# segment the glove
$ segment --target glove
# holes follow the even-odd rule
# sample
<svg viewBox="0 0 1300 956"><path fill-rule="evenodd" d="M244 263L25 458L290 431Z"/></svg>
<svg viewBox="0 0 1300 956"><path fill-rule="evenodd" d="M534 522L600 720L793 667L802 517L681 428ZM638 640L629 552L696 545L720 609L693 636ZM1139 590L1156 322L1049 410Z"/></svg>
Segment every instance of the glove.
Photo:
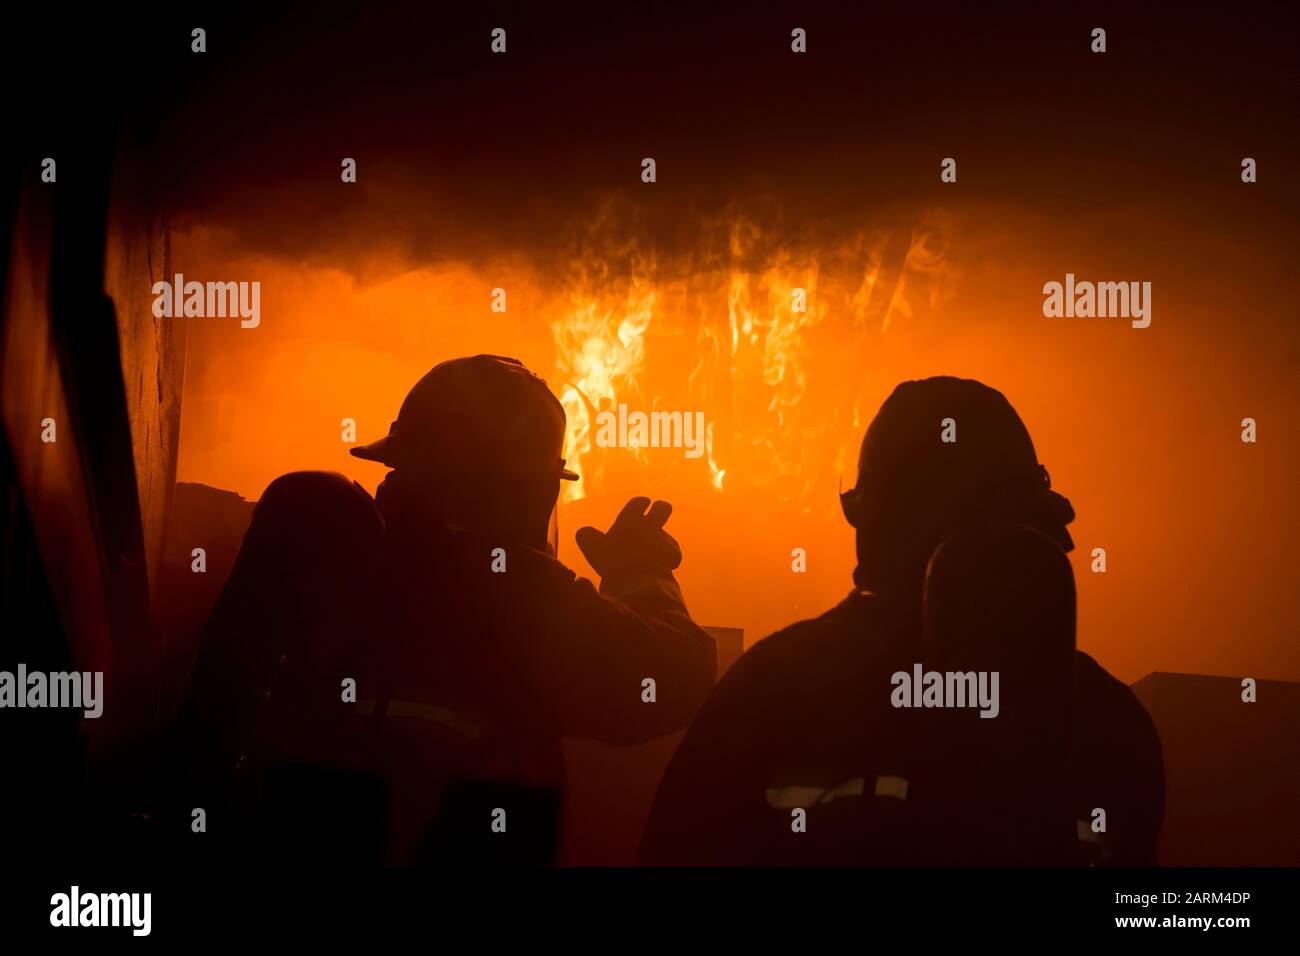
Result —
<svg viewBox="0 0 1300 956"><path fill-rule="evenodd" d="M652 501L647 497L633 497L622 509L606 533L590 526L579 528L575 535L576 543L591 566L602 578L627 573L669 574L681 564L682 554L679 545L663 528L672 511L672 505L665 501Z"/></svg>

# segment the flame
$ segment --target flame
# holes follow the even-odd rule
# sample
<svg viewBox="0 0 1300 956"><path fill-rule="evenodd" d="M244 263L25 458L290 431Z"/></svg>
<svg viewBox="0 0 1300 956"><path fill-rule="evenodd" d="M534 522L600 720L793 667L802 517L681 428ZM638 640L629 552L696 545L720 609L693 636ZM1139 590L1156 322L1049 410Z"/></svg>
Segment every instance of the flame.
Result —
<svg viewBox="0 0 1300 956"><path fill-rule="evenodd" d="M570 293L561 318L552 325L559 360L558 364L562 382L560 400L567 415L566 450L568 465L583 475L584 461L592 451L596 412L612 407L636 390L636 381L644 359L644 336L654 312L655 292L650 284L634 275L621 301L583 290ZM563 490L565 501L585 497L589 482L566 483Z"/></svg>
<svg viewBox="0 0 1300 956"><path fill-rule="evenodd" d="M551 320L561 401L568 415L567 456L584 480L564 487L565 501L598 491L612 458L595 447L595 414L623 403L646 411L657 408L706 413L703 461L688 462L717 493L732 484L732 473L788 499L800 499L820 473L843 466L846 447L860 439L862 362L843 362L851 391L824 385L811 397L810 383L825 379L812 371L837 361L816 343L821 326L835 326L830 352L869 353L872 334L883 334L893 322L910 319L918 308L942 305L954 274L946 258L945 223L925 220L910 230L882 230L830 246L785 244L747 220L727 224L718 255L700 254L698 267L657 270L654 260L611 242L617 253L606 258L592 252L576 262ZM654 468L651 450L634 448L622 452L644 468ZM684 376L660 370L683 367Z"/></svg>

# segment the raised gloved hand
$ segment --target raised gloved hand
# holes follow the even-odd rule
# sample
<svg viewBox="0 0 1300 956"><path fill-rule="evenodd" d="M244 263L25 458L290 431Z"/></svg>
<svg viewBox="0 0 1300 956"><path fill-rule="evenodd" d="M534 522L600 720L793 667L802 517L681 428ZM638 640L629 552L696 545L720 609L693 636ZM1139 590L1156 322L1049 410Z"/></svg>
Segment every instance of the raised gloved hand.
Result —
<svg viewBox="0 0 1300 956"><path fill-rule="evenodd" d="M576 542L591 566L602 578L632 572L667 574L677 568L683 559L679 545L663 528L672 511L672 506L667 501L652 501L647 497L633 497L622 509L606 533L589 526L578 529L575 536Z"/></svg>

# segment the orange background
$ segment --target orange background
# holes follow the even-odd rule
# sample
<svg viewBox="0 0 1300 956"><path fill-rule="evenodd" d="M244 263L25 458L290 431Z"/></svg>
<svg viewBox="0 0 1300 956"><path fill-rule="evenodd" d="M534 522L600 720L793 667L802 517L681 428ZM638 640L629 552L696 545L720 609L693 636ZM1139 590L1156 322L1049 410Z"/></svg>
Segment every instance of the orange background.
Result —
<svg viewBox="0 0 1300 956"><path fill-rule="evenodd" d="M1295 499L1296 337L1292 308L1284 299L1289 266L1268 243L1227 242L1222 218L1186 211L1098 208L1065 223L1014 208L987 206L945 215L921 209L912 226L883 227L876 239L914 244L898 284L869 289L871 235L856 245L767 252L706 273L641 278L636 302L655 291L638 362L617 382L616 399L634 407L703 412L715 429L714 458L725 474L716 488L707 458L688 460L676 449L615 450L600 460L578 457L586 497L563 503L561 558L590 574L571 539L577 525L608 522L625 498L643 493L671 500L677 508L670 525L687 554L680 574L691 609L702 623L744 627L747 643L793 621L822 612L848 592L853 561L852 531L838 514L835 484L852 485L857 442L878 405L898 381L936 374L971 376L1003 390L1024 418L1057 488L1074 502L1081 646L1126 680L1165 670L1300 679L1292 558L1300 516ZM373 491L384 468L348 457L339 422L354 417L362 443L384 434L409 386L438 360L479 351L516 355L562 392L576 364L557 344L576 322L618 363L626 358L616 331L629 312L630 277L558 282L516 261L417 267L367 265L364 275L275 259L243 257L218 230L198 228L174 237L175 264L189 278L258 279L263 283L261 328L242 330L235 320L193 319L190 328L179 476L257 497L272 477L292 469L342 470ZM1124 319L1047 319L1042 316L1042 284L1071 271L1080 279L1152 281L1152 325L1135 330ZM791 332L786 287L809 286L809 324ZM737 282L747 295L734 354L728 337ZM1108 572L1089 572L1093 547L1107 549ZM1242 443L1240 420L1258 421L1259 443ZM790 571L795 546L808 551L808 573ZM494 287L507 289L507 313L489 310ZM1265 215L1244 185L1241 215Z"/></svg>

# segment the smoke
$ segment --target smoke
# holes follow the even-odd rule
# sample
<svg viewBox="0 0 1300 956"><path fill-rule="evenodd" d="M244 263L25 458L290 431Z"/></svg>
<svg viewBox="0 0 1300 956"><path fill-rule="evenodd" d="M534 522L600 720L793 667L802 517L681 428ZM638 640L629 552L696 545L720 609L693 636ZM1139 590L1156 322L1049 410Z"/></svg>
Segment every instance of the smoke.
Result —
<svg viewBox="0 0 1300 956"><path fill-rule="evenodd" d="M1265 28L1214 33L1225 12L1191 11L1175 25L1157 11L1108 10L1113 52L1093 56L1074 17L1033 6L947 11L855 9L839 4L803 6L737 4L685 11L569 7L540 16L528 7L448 11L414 3L357 8L312 5L238 24L211 21L208 55L189 54L179 23L150 31L151 57L170 77L153 130L162 196L178 229L203 224L229 229L246 252L369 275L453 260L473 264L509 255L526 258L544 275L578 255L595 219L611 262L623 242L656 252L658 268L702 269L716 224L745 217L789 243L816 233L817 245L841 245L862 229L911 224L925 207L1010 202L1043 209L1065 221L1094 209L1100 196L1140 198L1173 191L1238 158L1210 156L1208 142L1239 143L1260 154L1295 149L1293 124L1278 123L1286 43ZM959 184L939 184L939 162L957 158ZM808 30L809 53L790 52L790 30ZM490 30L507 30L507 53L490 52ZM357 183L339 181L343 158L357 161ZM656 159L657 182L641 182L641 162ZM1217 56L1207 63L1199 40L1213 39ZM1276 48L1274 65L1258 51Z"/></svg>
<svg viewBox="0 0 1300 956"><path fill-rule="evenodd" d="M1082 645L1130 680L1154 669L1298 675L1283 574L1300 518L1285 476L1293 475L1297 330L1288 290L1295 257L1295 124L1287 124L1287 39L1263 20L1220 31L1225 12L1104 9L1112 52L1091 56L1078 17L1033 6L946 14L786 6L663 13L639 9L431 14L414 8L294 16L232 34L213 22L210 64L174 63L177 85L153 129L178 270L197 280L261 280L263 321L256 331L205 319L191 325L179 476L256 496L275 475L298 468L340 469L373 488L383 469L347 457L341 422L355 419L360 442L384 434L409 386L440 359L481 351L516 356L548 378L580 426L587 399L705 414L708 455L691 461L669 449L579 454L585 497L565 504L563 527L604 522L631 493L669 496L687 559L681 573L693 610L709 623L746 627L749 640L834 604L850 584L852 535L835 514L835 489L852 484L855 446L880 403L899 381L943 373L978 378L1004 391L1023 415L1055 483L1076 503ZM1070 272L1088 280L1151 281L1155 308L1151 328L1043 318L1041 286ZM1260 421L1261 443L1243 447L1235 424L1248 414ZM1094 576L1086 561L1093 546L1107 547L1111 571ZM489 31L507 28L509 53L492 58ZM1260 182L1241 184L1239 161L1259 158ZM809 53L790 53L789 30L808 29ZM807 549L809 574L790 573L794 546ZM342 159L357 160L358 182L340 181ZM940 182L943 158L956 159L957 182ZM643 158L656 159L657 182L641 182ZM509 294L505 313L491 311L495 288ZM1195 608L1151 595L1198 595ZM808 311L793 311L793 290L808 292Z"/></svg>

